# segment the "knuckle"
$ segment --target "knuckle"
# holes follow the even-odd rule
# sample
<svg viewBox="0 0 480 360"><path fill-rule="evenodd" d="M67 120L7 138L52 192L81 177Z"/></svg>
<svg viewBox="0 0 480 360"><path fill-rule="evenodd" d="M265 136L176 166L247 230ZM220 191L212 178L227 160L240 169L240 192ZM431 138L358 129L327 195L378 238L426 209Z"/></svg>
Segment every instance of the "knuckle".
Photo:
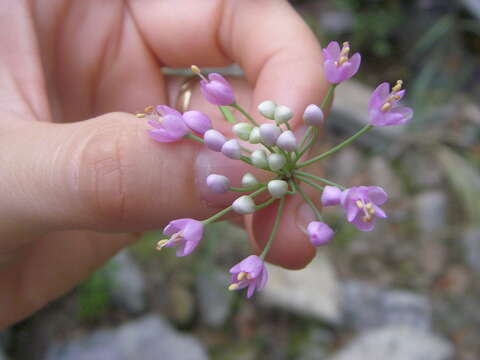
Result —
<svg viewBox="0 0 480 360"><path fill-rule="evenodd" d="M99 217L108 224L117 225L125 221L133 211L130 199L136 198L135 173L135 163L132 157L133 142L131 133L132 127L110 122L103 126L98 126L81 148L79 176L80 180L80 191L84 192L87 210Z"/></svg>

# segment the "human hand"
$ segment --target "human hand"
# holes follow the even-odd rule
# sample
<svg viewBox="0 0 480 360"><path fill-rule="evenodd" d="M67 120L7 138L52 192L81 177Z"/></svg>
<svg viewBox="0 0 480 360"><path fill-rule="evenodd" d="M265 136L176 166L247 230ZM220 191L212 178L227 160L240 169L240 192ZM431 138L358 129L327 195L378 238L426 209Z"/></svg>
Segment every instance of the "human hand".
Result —
<svg viewBox="0 0 480 360"><path fill-rule="evenodd" d="M147 136L145 123L126 112L134 112L149 104L175 104L181 79L161 74L160 67L221 66L236 62L245 70L246 80L232 79L238 102L253 110L259 102L269 98L290 107L298 115L291 123L299 125L299 115L308 103L319 103L327 87L322 80L321 51L314 36L286 1L274 0L149 1L139 0L102 2L94 0L25 0L0 4L0 82L1 139L0 144L0 200L4 207L0 225L0 326L5 326L28 315L71 288L123 247L136 239L129 232L159 228L171 219L181 217L204 218L216 212L226 199L208 194L202 182L210 171L233 177L241 171L234 162L203 151L195 144L185 141L178 144L157 144ZM314 249L296 223L296 213L302 199L291 196L286 205L286 214L267 260L291 268L301 268L313 257ZM267 208L246 219L246 225L255 247L262 247L268 236L275 212ZM227 125L219 119L216 108L202 100L197 87L193 94L191 106L210 115L217 129L227 132Z"/></svg>

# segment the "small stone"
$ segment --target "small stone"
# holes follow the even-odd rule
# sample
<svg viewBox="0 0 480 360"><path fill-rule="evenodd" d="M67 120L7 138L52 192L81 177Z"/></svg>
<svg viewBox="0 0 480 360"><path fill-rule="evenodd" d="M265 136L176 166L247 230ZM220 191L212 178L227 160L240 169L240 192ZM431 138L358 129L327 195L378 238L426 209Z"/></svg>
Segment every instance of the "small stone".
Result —
<svg viewBox="0 0 480 360"><path fill-rule="evenodd" d="M267 285L264 290L260 292L260 299L264 304L276 306L298 314L309 316L337 325L340 321L340 315L337 279L333 268L327 256L323 253L319 252L315 259L304 269L297 271L290 271L271 265L267 265L269 276L269 280Z"/></svg>
<svg viewBox="0 0 480 360"><path fill-rule="evenodd" d="M407 152L403 158L402 163L405 172L409 175L412 185L417 188L430 188L438 186L442 183L442 172L436 159L431 154L427 154L417 151L413 154Z"/></svg>
<svg viewBox="0 0 480 360"><path fill-rule="evenodd" d="M109 268L108 275L111 286L109 290L111 294L112 301L116 304L135 314L142 312L146 306L146 297L145 299L146 286L144 276L139 267L131 256L127 249L116 255L111 261L112 266L111 271Z"/></svg>
<svg viewBox="0 0 480 360"><path fill-rule="evenodd" d="M383 187L388 194L390 199L397 200L401 198L402 194L402 184L399 178L395 173L385 158L377 156L370 160L369 165L369 173L372 183L377 184Z"/></svg>
<svg viewBox="0 0 480 360"><path fill-rule="evenodd" d="M361 359L370 360L452 360L454 355L454 349L452 345L444 339L424 331L411 328L407 326L392 326L381 328L366 332L353 339L345 348L329 359L332 360L357 360Z"/></svg>
<svg viewBox="0 0 480 360"><path fill-rule="evenodd" d="M229 282L229 276L225 272L215 269L210 269L207 271L200 272L197 278L196 287L199 309L200 318L202 322L211 327L222 327L229 315L231 304L234 294L233 292L227 290Z"/></svg>
<svg viewBox="0 0 480 360"><path fill-rule="evenodd" d="M480 227L472 227L465 230L462 235L462 243L466 260L469 266L477 272L480 273Z"/></svg>
<svg viewBox="0 0 480 360"><path fill-rule="evenodd" d="M117 328L103 329L97 330L87 335L61 343L54 344L47 349L46 360L155 360L161 359L176 360L204 360L208 359L207 353L200 343L193 336L184 335L173 329L170 325L157 315L148 315L137 320L125 324Z"/></svg>
<svg viewBox="0 0 480 360"><path fill-rule="evenodd" d="M446 195L443 191L437 190L428 190L416 196L414 207L415 217L419 230L425 234L443 230L448 225L447 216L447 208L448 200Z"/></svg>
<svg viewBox="0 0 480 360"><path fill-rule="evenodd" d="M413 328L424 330L431 328L432 318L432 307L429 301L425 297L403 290L394 290L384 289L367 283L362 281L348 281L341 285L341 301L344 320L346 324L354 329L359 331L389 325L400 324L407 325Z"/></svg>

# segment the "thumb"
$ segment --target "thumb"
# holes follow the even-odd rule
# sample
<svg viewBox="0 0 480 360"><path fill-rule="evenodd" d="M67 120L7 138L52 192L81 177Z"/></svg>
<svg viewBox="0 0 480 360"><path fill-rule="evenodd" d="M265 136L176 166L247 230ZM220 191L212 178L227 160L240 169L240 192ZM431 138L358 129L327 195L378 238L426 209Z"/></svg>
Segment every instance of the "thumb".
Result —
<svg viewBox="0 0 480 360"><path fill-rule="evenodd" d="M3 174L4 189L3 202L11 204L12 209L4 220L4 225L26 224L25 231L52 230L78 228L102 231L134 231L158 228L171 219L186 216L203 219L219 210L215 207L232 200L227 195L221 198L209 196L199 192L205 181L205 168L213 169L231 178L233 186L238 186L241 176L245 171L238 162L211 152L211 156L202 152L200 157L199 145L188 140L177 143L161 144L150 139L146 132L148 127L143 119L124 113L109 113L90 120L67 124L30 123L26 126L20 126L10 131L10 137L0 145L0 159L10 170Z"/></svg>

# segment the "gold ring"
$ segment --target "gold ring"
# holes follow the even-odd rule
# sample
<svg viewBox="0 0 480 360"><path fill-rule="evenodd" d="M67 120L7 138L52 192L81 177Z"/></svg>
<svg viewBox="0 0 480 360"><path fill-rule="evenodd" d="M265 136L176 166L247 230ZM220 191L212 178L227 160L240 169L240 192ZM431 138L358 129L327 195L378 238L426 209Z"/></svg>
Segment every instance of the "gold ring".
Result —
<svg viewBox="0 0 480 360"><path fill-rule="evenodd" d="M181 86L179 92L177 99L175 108L179 110L182 114L183 112L187 111L190 105L192 96L193 95L193 91L198 81L198 76L191 76L184 81Z"/></svg>

